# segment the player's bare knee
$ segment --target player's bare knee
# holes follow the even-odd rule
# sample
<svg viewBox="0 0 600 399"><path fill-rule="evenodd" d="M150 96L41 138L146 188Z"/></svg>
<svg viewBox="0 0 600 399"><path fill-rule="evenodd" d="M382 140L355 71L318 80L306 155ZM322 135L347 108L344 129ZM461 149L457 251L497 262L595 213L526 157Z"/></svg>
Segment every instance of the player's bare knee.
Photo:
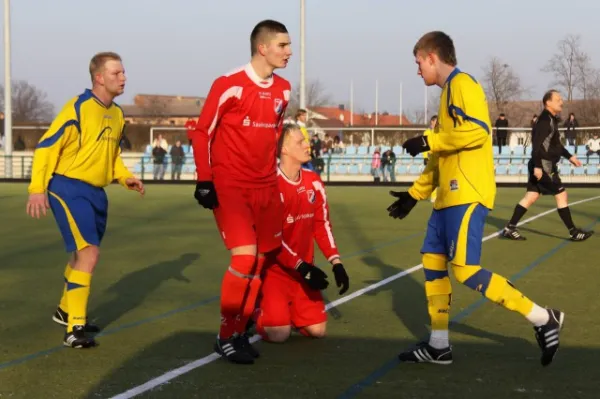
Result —
<svg viewBox="0 0 600 399"><path fill-rule="evenodd" d="M322 323L318 324L305 327L304 328L304 329L308 335L312 338L324 338L326 335L326 323Z"/></svg>
<svg viewBox="0 0 600 399"><path fill-rule="evenodd" d="M78 251L75 256L76 260L74 266L73 264L74 269L91 273L93 272L97 263L98 263L100 251L98 246L90 245Z"/></svg>
<svg viewBox="0 0 600 399"><path fill-rule="evenodd" d="M255 245L244 245L246 246L241 246L233 248L230 251L232 256L241 255L248 255L257 256L257 246Z"/></svg>
<svg viewBox="0 0 600 399"><path fill-rule="evenodd" d="M275 343L282 343L288 340L291 334L291 326L278 326L276 327L264 327L264 331L267 336L267 341Z"/></svg>
<svg viewBox="0 0 600 399"><path fill-rule="evenodd" d="M526 208L528 208L532 205L539 199L540 195L539 193L535 192L527 192L524 198L520 201L520 205Z"/></svg>

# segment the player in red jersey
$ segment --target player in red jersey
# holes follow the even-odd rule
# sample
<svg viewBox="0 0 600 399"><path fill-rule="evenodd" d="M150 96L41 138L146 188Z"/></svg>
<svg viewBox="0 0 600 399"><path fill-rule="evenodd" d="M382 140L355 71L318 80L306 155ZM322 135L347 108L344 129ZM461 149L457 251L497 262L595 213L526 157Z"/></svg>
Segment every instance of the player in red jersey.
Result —
<svg viewBox="0 0 600 399"><path fill-rule="evenodd" d="M207 97L192 137L192 143L197 173L197 184L194 196L202 207L213 210L218 229L231 256L231 262L222 282L221 293L221 326L215 347L215 351L234 363L252 364L259 354L250 344L244 328L253 311L261 284L260 276L266 253L277 250L281 245L282 205L278 191L276 162L277 142L291 90L289 82L273 73L276 68L285 68L291 55L291 43L286 27L277 21L266 20L256 25L251 34L251 61L244 66L215 80Z"/></svg>
<svg viewBox="0 0 600 399"><path fill-rule="evenodd" d="M283 342L289 337L293 327L298 329L304 335L319 338L325 335L327 318L324 301L320 291L328 286L327 275L321 269L314 265L314 242L316 241L323 254L332 265L335 279L340 295L345 293L349 287L349 278L341 261L334 238L329 217L329 210L324 185L317 173L300 167L310 160L310 145L306 141L300 128L295 125L285 125L279 141L280 164L278 174L279 189L284 208L282 247L275 258L269 256L263 275L263 282L257 321L257 330L265 340L273 342Z"/></svg>

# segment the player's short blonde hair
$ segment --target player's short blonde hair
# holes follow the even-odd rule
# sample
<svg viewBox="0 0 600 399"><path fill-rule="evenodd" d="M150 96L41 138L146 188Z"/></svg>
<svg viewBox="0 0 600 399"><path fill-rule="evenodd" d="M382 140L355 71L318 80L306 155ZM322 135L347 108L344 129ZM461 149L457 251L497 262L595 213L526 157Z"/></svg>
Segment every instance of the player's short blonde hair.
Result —
<svg viewBox="0 0 600 399"><path fill-rule="evenodd" d="M439 31L433 31L422 36L415 45L413 49L413 55L416 56L418 52L435 53L443 63L452 66L457 66L457 59L454 45L452 39L446 33Z"/></svg>
<svg viewBox="0 0 600 399"><path fill-rule="evenodd" d="M118 61L122 61L120 55L114 52L102 52L95 54L92 58L90 62L89 69L91 79L93 84L95 75L101 71L107 61L113 60Z"/></svg>
<svg viewBox="0 0 600 399"><path fill-rule="evenodd" d="M296 124L292 123L288 123L283 126L281 134L278 141L277 150L277 156L280 157L283 146L287 137L293 131L297 130L301 132L301 131L300 127Z"/></svg>

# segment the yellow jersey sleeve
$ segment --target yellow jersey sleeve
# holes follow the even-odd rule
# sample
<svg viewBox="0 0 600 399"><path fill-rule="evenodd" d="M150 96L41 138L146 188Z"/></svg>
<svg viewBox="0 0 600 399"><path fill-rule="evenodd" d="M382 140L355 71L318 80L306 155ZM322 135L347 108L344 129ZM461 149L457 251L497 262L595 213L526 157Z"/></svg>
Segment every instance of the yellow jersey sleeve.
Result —
<svg viewBox="0 0 600 399"><path fill-rule="evenodd" d="M49 181L55 171L63 148L69 143L77 140L80 127L74 104L77 98L74 98L66 104L54 120L49 128L43 135L39 141L34 152L30 184L27 191L31 194L38 193L45 193L47 189Z"/></svg>
<svg viewBox="0 0 600 399"><path fill-rule="evenodd" d="M480 84L468 74L460 73L449 82L448 87L442 95L441 101L446 101L447 112L453 120L453 127L448 130L446 126L440 125L439 133L428 136L428 141L432 152L449 151L454 151L479 147L485 144L490 136L491 128L486 98L484 91Z"/></svg>
<svg viewBox="0 0 600 399"><path fill-rule="evenodd" d="M432 130L430 129L426 129L423 134L425 136L429 136L432 132ZM432 152L428 151L424 153L423 154L424 159L428 159L431 153Z"/></svg>
<svg viewBox="0 0 600 399"><path fill-rule="evenodd" d="M436 154L431 154L428 162L424 170L408 191L413 198L417 200L423 200L429 198L438 185L438 158Z"/></svg>

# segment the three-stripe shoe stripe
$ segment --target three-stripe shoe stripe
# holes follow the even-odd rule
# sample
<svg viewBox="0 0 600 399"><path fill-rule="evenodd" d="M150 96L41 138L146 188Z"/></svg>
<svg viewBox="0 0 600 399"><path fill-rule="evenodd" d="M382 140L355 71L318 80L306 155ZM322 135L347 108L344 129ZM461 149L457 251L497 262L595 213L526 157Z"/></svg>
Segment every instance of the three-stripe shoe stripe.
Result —
<svg viewBox="0 0 600 399"><path fill-rule="evenodd" d="M423 362L433 362L434 360L430 354L425 349L421 348L419 348L413 352L418 361Z"/></svg>
<svg viewBox="0 0 600 399"><path fill-rule="evenodd" d="M224 355L227 356L228 356L236 352L236 351L232 344L231 343L227 343L220 347Z"/></svg>
<svg viewBox="0 0 600 399"><path fill-rule="evenodd" d="M559 330L558 328L549 331L544 334L545 345L547 349L548 348L559 344Z"/></svg>

